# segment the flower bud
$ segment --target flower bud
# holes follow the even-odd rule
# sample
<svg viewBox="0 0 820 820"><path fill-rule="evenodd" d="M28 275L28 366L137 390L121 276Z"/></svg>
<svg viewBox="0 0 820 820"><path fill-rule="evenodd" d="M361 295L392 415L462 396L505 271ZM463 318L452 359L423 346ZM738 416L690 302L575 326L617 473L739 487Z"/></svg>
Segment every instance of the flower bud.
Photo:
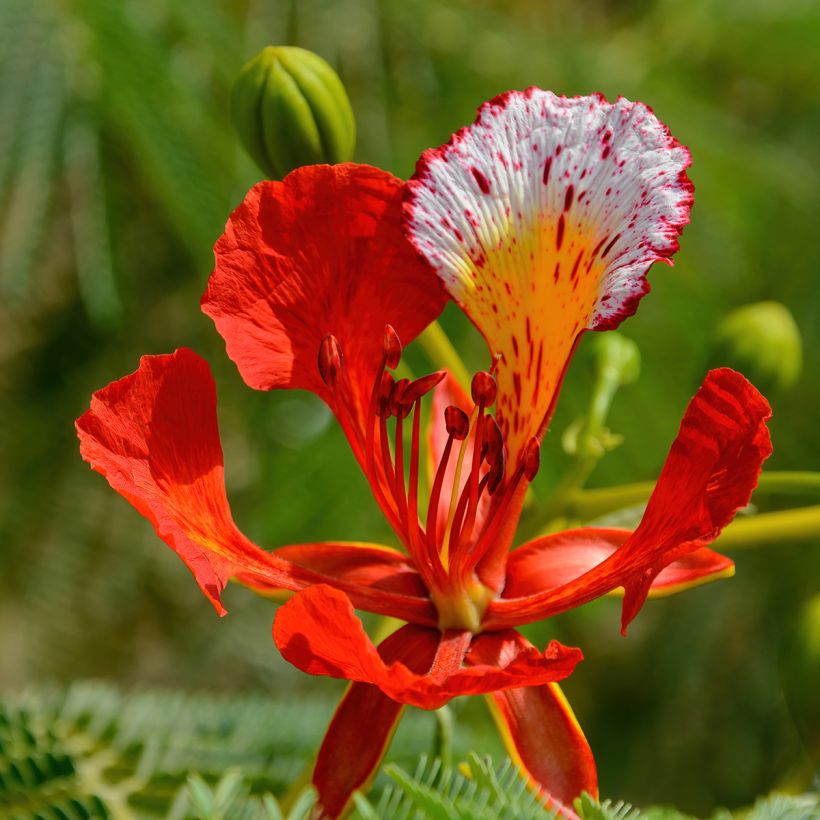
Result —
<svg viewBox="0 0 820 820"><path fill-rule="evenodd" d="M271 178L280 179L294 169L303 165L346 162L352 158L355 141L355 119L344 87L338 76L328 63L317 55L301 48L285 46L268 46L243 67L234 85L231 104L234 125L246 150L264 173Z"/></svg>
<svg viewBox="0 0 820 820"><path fill-rule="evenodd" d="M640 351L636 343L630 339L615 331L608 331L595 334L592 341L595 366L596 371L599 378L605 378L609 372L614 375L618 387L634 383L640 375L641 360Z"/></svg>
<svg viewBox="0 0 820 820"><path fill-rule="evenodd" d="M728 366L742 373L762 392L770 397L794 386L800 375L802 367L802 344L799 330L791 313L783 304L773 301L765 301L744 306L728 313L718 327L709 356L709 367Z"/></svg>

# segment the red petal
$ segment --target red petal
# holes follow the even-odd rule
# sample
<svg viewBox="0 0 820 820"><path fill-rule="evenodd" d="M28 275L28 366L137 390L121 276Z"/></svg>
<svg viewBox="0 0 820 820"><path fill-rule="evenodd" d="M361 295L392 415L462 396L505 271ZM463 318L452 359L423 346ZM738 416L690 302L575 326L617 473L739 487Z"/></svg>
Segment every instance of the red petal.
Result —
<svg viewBox="0 0 820 820"><path fill-rule="evenodd" d="M521 598L547 591L572 582L607 559L625 542L632 532L624 529L583 528L553 534L538 539L512 552L507 563L507 578L503 593L504 598ZM649 597L665 596L704 583L734 574L734 563L728 558L707 548L701 548L669 564L654 580L649 592Z"/></svg>
<svg viewBox="0 0 820 820"><path fill-rule="evenodd" d="M548 805L558 811L559 816L577 817L570 807L583 790L597 797L597 775L592 753L577 720L557 684L552 683L540 686L505 690L488 696L488 703L510 756L536 788L550 798ZM507 653L516 645L522 649L531 645L521 636L514 632L516 639L504 645L495 645L490 641L476 641L468 657L468 663L503 664Z"/></svg>
<svg viewBox="0 0 820 820"><path fill-rule="evenodd" d="M762 464L772 451L766 422L772 413L765 399L742 375L725 368L711 371L689 406L641 522L631 537L607 559L572 582L523 598L498 600L491 603L484 621L489 626L509 626L538 620L585 603L620 586L625 588L622 622L623 630L640 609L654 580L666 566L714 540L742 506L747 503L755 487Z"/></svg>
<svg viewBox="0 0 820 820"><path fill-rule="evenodd" d="M385 324L390 323L406 345L442 311L446 298L438 280L401 234L400 215L403 183L388 173L369 166L347 163L332 166L322 165L299 168L280 182L264 181L253 187L233 214L215 248L216 265L201 304L204 312L213 319L246 383L255 389L302 388L318 393L333 406L333 395L320 376L317 360L321 342L330 333L339 341L356 411L366 411L375 374L381 358Z"/></svg>
<svg viewBox="0 0 820 820"><path fill-rule="evenodd" d="M388 746L404 706L384 694L375 686L363 683L354 683L345 694L331 722L319 752L312 780L318 794L323 817L336 818L343 813L354 790L366 790ZM421 673L428 671L435 657L438 642L433 631L406 626L389 636L378 648L378 653L385 663L401 662L414 672Z"/></svg>
<svg viewBox="0 0 820 820"><path fill-rule="evenodd" d="M182 349L171 355L142 357L138 370L93 394L90 409L76 422L82 457L153 524L159 536L181 556L218 612L222 615L221 592L231 575L241 575L265 586L296 590L315 582L336 584L349 592L358 607L422 623L436 623L436 611L428 600L334 579L280 558L257 547L240 532L233 521L225 493L222 453L217 424L215 387L207 363L190 350Z"/></svg>
<svg viewBox="0 0 820 820"><path fill-rule="evenodd" d="M583 329L611 329L632 313L649 289L645 274L656 260L667 260L678 249L678 236L688 220L693 190L685 172L691 157L647 107L621 98L610 104L600 95L566 98L532 87L523 93L512 91L482 105L474 124L458 132L446 145L424 152L408 188L405 222L409 237L440 275L450 293L485 336L493 354L499 355L497 408L513 468L529 438L540 433L547 422L575 342Z"/></svg>
<svg viewBox="0 0 820 820"><path fill-rule="evenodd" d="M570 674L582 657L580 650L565 647L553 641L543 654L533 647L517 648L507 656L510 660L503 667L480 665L464 668L460 661L469 644L459 635L443 635L434 670L425 676L415 673L399 662L385 664L355 614L347 596L329 587L315 586L300 593L279 609L274 625L274 639L283 656L290 662L309 674L322 675L374 684L394 700L427 709L438 708L457 695L481 694L510 687L535 685L562 679ZM514 633L506 631L493 636L493 640L509 640ZM490 636L482 636L477 640L489 640Z"/></svg>
<svg viewBox="0 0 820 820"><path fill-rule="evenodd" d="M381 545L347 542L334 542L286 546L273 551L273 556L326 577L352 584L423 599L428 597L428 592L419 574L405 554ZM279 587L267 587L250 578L247 584L261 593L280 591Z"/></svg>

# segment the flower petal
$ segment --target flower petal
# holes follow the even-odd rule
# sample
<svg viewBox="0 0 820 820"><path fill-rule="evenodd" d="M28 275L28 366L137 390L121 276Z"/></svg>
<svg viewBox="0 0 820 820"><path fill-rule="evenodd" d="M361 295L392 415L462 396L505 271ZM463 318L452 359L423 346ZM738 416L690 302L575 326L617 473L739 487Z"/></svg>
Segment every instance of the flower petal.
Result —
<svg viewBox="0 0 820 820"><path fill-rule="evenodd" d="M300 167L280 182L266 181L255 185L232 215L215 247L215 265L201 307L214 321L246 383L255 389L302 388L316 392L339 413L332 391L322 380L317 363L320 344L329 333L336 337L341 346L354 414L366 411L380 359L386 322L392 324L405 345L439 314L447 299L438 281L402 235L400 217L403 183L388 173L366 165L345 164Z"/></svg>
<svg viewBox="0 0 820 820"><path fill-rule="evenodd" d="M532 87L524 92L511 91L482 105L474 124L456 133L446 145L424 152L406 189L405 224L409 238L435 268L449 292L485 336L493 354L501 357L498 367L498 414L514 466L529 437L542 433L577 339L584 329L608 330L636 311L639 300L649 289L645 274L654 261L669 258L678 248L677 238L689 218L693 189L685 173L691 156L645 105L620 98L611 104L601 96L566 98Z"/></svg>
<svg viewBox="0 0 820 820"><path fill-rule="evenodd" d="M312 781L317 791L323 817L336 818L343 813L354 791L366 789L377 769L388 747L404 706L383 694L378 687L364 683L353 683L347 691L333 717L319 752ZM428 671L435 657L438 644L437 635L431 630L422 630L406 625L394 633L379 645L378 652L384 663L401 662L413 672L422 673Z"/></svg>
<svg viewBox="0 0 820 820"><path fill-rule="evenodd" d="M557 810L559 816L576 817L570 806L583 790L597 797L597 776L593 756L585 737L570 707L557 684L551 683L546 685L498 691L488 696L488 703L509 755L536 788L550 799L547 805ZM524 637L516 633L514 639L504 642L493 640L492 633L475 641L467 662L494 665L504 664L506 653L531 646Z"/></svg>
<svg viewBox="0 0 820 820"><path fill-rule="evenodd" d="M438 708L457 695L481 694L506 688L535 685L562 679L570 674L582 657L580 650L563 646L553 641L542 654L535 647L519 648L507 655L503 666L478 665L463 667L461 662L469 644L469 633L440 635L439 653L430 674L416 674L400 662L386 664L363 629L347 596L330 587L318 585L308 588L291 599L277 612L273 633L276 644L285 659L309 674L322 675L374 684L394 700L427 709Z"/></svg>
<svg viewBox="0 0 820 820"><path fill-rule="evenodd" d="M535 540L515 550L510 554L507 566L507 578L503 593L504 598L520 598L557 588L578 578L611 556L632 534L631 530L596 528L589 527L552 534ZM649 597L666 596L710 581L732 576L735 572L732 559L704 547L683 556L665 567L653 581L649 591Z"/></svg>
<svg viewBox="0 0 820 820"><path fill-rule="evenodd" d="M393 549L379 545L354 542L335 542L286 546L273 551L272 555L289 563L310 570L318 575L353 584L422 599L428 598L429 594L418 572L405 554ZM281 592L281 587L265 585L250 577L247 584L262 594Z"/></svg>
<svg viewBox="0 0 820 820"><path fill-rule="evenodd" d="M434 605L425 599L340 580L259 549L240 532L232 519L225 492L222 452L217 427L215 386L206 362L190 350L181 349L170 355L142 357L138 370L93 394L90 410L76 421L82 457L152 523L159 536L180 555L219 614L226 613L221 603L221 593L229 578L237 574L269 587L297 590L311 583L332 583L347 591L361 608L417 622L436 624Z"/></svg>
<svg viewBox="0 0 820 820"><path fill-rule="evenodd" d="M742 375L724 367L710 372L688 407L639 527L610 557L571 582L524 598L496 600L489 605L485 621L488 627L510 626L541 619L580 605L622 586L625 590L622 619L622 632L639 611L654 580L667 565L713 541L752 495L763 462L771 453L771 442L766 423L772 413L766 400Z"/></svg>

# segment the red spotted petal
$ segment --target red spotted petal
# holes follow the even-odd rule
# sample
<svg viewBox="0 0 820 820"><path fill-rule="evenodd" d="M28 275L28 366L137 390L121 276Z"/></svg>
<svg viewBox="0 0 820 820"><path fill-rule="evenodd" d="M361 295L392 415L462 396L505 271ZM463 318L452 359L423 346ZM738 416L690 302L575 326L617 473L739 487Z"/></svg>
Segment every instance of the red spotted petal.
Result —
<svg viewBox="0 0 820 820"><path fill-rule="evenodd" d="M565 98L532 87L524 92L511 91L481 106L474 124L456 133L448 144L424 153L408 186L404 220L408 236L439 274L449 292L485 336L493 354L498 355L498 413L514 465L530 437L542 433L577 338L584 329L611 329L636 310L639 300L649 289L645 275L654 261L667 260L678 248L678 236L688 220L693 190L685 172L690 156L646 106L621 98L610 104L601 96Z"/></svg>
<svg viewBox="0 0 820 820"><path fill-rule="evenodd" d="M226 498L222 454L217 424L215 387L207 363L190 350L182 349L171 355L142 357L138 370L93 394L90 409L76 422L82 457L152 523L161 539L174 549L188 566L204 593L222 615L221 592L230 577L237 575L269 588L297 590L311 583L332 583L348 592L358 607L416 622L436 624L437 618L433 605L424 598L324 575L319 568L304 567L262 550L247 539L234 524Z"/></svg>
<svg viewBox="0 0 820 820"><path fill-rule="evenodd" d="M573 800L584 791L597 796L597 775L593 756L585 737L570 707L556 683L499 691L488 696L488 703L509 754L534 787L548 799L548 805L564 817L577 817L571 808ZM485 640L477 640L468 656L469 664L504 665L507 656L530 646L526 639L517 633L506 641L492 640L492 632Z"/></svg>
<svg viewBox="0 0 820 820"><path fill-rule="evenodd" d="M347 596L332 588L320 585L304 590L279 609L274 625L274 640L286 660L308 673L374 684L396 701L428 709L438 708L457 695L483 694L500 689L541 684L562 679L570 674L582 657L580 650L562 646L553 640L543 654L533 647L517 649L507 657L504 666L480 664L464 668L463 658L470 645L470 633L449 631L442 636L432 630L428 630L440 642L436 660L430 674L416 674L400 662L385 664L361 625ZM508 640L513 633L505 631L493 640ZM408 635L415 636L422 627L409 627ZM477 640L490 639L482 634Z"/></svg>
<svg viewBox="0 0 820 820"><path fill-rule="evenodd" d="M303 388L317 393L339 412L331 390L323 381L317 364L320 345L329 333L336 337L340 345L354 413L365 412L381 355L385 325L390 322L405 345L442 311L446 297L437 279L401 234L400 214L403 183L388 173L369 166L347 163L332 166L322 165L299 168L280 182L264 181L253 187L233 214L215 247L215 266L201 307L214 321L246 383L255 389Z"/></svg>
<svg viewBox="0 0 820 820"><path fill-rule="evenodd" d="M364 683L353 683L344 696L331 722L319 752L313 776L313 784L317 791L321 817L335 818L343 814L354 790L365 790L375 773L388 746L404 706L383 694L378 687ZM386 664L400 662L412 671L421 674L429 670L436 655L438 640L434 631L403 627L383 641L378 648L378 654Z"/></svg>
<svg viewBox="0 0 820 820"><path fill-rule="evenodd" d="M764 397L741 375L726 368L711 371L689 406L641 522L637 529L610 557L569 583L525 597L492 601L485 619L487 626L509 626L537 620L580 605L621 586L625 589L622 624L624 630L640 609L653 582L665 567L713 541L741 507L746 505L757 483L762 464L772 451L766 423L772 413Z"/></svg>
<svg viewBox="0 0 820 820"><path fill-rule="evenodd" d="M336 542L287 546L274 550L272 555L298 567L302 567L319 575L359 586L382 590L407 596L425 599L429 597L428 591L415 567L404 553L379 545L354 542ZM281 591L280 587L267 587L250 577L247 584L262 594Z"/></svg>
<svg viewBox="0 0 820 820"><path fill-rule="evenodd" d="M507 576L503 598L521 598L547 591L572 582L610 557L631 536L632 531L624 529L583 528L552 534L538 539L511 552L507 566ZM703 547L683 556L665 567L653 581L649 591L649 597L666 596L710 581L733 576L734 564L732 560L710 549Z"/></svg>

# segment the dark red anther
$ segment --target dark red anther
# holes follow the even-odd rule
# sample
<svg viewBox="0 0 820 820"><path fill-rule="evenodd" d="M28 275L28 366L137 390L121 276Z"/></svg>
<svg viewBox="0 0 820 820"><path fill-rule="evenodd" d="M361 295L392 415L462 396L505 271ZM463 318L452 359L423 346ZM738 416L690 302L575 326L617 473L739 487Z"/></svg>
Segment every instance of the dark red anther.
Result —
<svg viewBox="0 0 820 820"><path fill-rule="evenodd" d="M532 437L528 442L524 451L522 460L524 475L528 481L532 481L535 477L540 467L540 443L536 437Z"/></svg>
<svg viewBox="0 0 820 820"><path fill-rule="evenodd" d="M402 403L411 405L420 398L428 393L440 383L446 375L446 371L438 371L419 378L415 380L408 385L401 398Z"/></svg>
<svg viewBox="0 0 820 820"><path fill-rule="evenodd" d="M471 392L472 398L475 404L485 407L492 405L495 401L497 392L497 386L494 377L489 373L485 371L479 371L474 375L471 385Z"/></svg>
<svg viewBox="0 0 820 820"><path fill-rule="evenodd" d="M469 419L466 413L457 406L452 405L445 408L445 424L448 434L457 440L465 440L469 431Z"/></svg>
<svg viewBox="0 0 820 820"><path fill-rule="evenodd" d="M503 446L488 472L488 482L487 489L490 495L494 494L500 485L504 476L506 465L506 458Z"/></svg>
<svg viewBox="0 0 820 820"><path fill-rule="evenodd" d="M486 458L489 464L495 464L500 456L503 457L503 447L504 449L503 435L497 422L493 416L488 415L485 419L484 434L484 443L486 446Z"/></svg>
<svg viewBox="0 0 820 820"><path fill-rule="evenodd" d="M396 368L400 362L402 351L402 345L398 335L394 328L390 324L386 324L384 333L383 348L386 366L392 370Z"/></svg>
<svg viewBox="0 0 820 820"><path fill-rule="evenodd" d="M401 378L394 383L389 400L389 406L390 414L395 416L401 419L405 417L411 405L406 402L406 394L411 382L406 378Z"/></svg>
<svg viewBox="0 0 820 820"><path fill-rule="evenodd" d="M338 339L334 336L329 334L321 341L318 353L318 367L320 375L324 383L330 387L335 387L344 365L344 356Z"/></svg>
<svg viewBox="0 0 820 820"><path fill-rule="evenodd" d="M391 415L391 409L392 397L395 387L395 381L390 373L385 371L382 374L377 397L377 401L376 412L379 417Z"/></svg>

